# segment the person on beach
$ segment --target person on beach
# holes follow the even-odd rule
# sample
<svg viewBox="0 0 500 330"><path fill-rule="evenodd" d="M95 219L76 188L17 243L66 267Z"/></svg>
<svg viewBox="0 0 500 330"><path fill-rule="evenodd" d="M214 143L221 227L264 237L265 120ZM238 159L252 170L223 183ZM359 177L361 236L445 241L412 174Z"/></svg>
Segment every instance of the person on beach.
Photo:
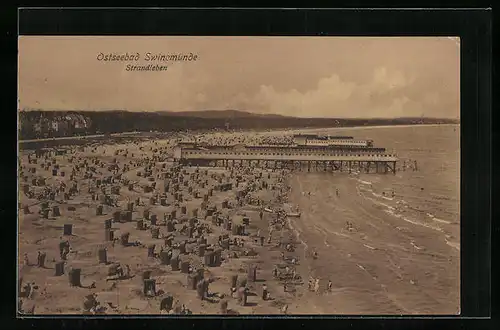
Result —
<svg viewBox="0 0 500 330"><path fill-rule="evenodd" d="M330 279L328 281L328 286L327 287L329 292L333 291L332 290L332 283Z"/></svg>
<svg viewBox="0 0 500 330"><path fill-rule="evenodd" d="M59 249L60 257L62 260L66 260L66 257L69 252L70 245L68 240L62 240L62 236L61 238L61 242L59 244Z"/></svg>
<svg viewBox="0 0 500 330"><path fill-rule="evenodd" d="M232 287L230 291L231 291L231 295L230 293L231 298L234 298L234 294L236 293L236 287Z"/></svg>
<svg viewBox="0 0 500 330"><path fill-rule="evenodd" d="M317 293L319 292L319 281L320 281L318 277L315 281L314 288L314 292Z"/></svg>

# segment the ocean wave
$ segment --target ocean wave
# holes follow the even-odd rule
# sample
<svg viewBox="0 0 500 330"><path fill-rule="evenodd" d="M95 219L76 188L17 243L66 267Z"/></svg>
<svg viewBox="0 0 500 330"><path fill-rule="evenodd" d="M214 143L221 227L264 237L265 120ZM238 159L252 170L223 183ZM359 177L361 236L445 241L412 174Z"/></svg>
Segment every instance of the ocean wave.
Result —
<svg viewBox="0 0 500 330"><path fill-rule="evenodd" d="M370 245L364 244L363 245L367 248L368 248L372 250L376 250L377 248L369 246Z"/></svg>
<svg viewBox="0 0 500 330"><path fill-rule="evenodd" d="M409 223L411 223L415 225L424 227L435 230L440 232L444 232L443 231L440 227L431 225L411 219L408 218L400 214L398 214L394 212L391 210L385 210L383 211L393 216L401 219Z"/></svg>
<svg viewBox="0 0 500 330"><path fill-rule="evenodd" d="M396 209L392 206L376 200L372 198L365 196L361 194L364 198L369 200L373 202L373 203L386 208L389 210L394 210ZM373 194L375 194L374 192Z"/></svg>
<svg viewBox="0 0 500 330"><path fill-rule="evenodd" d="M446 220L441 219L434 217L433 220L441 223L447 224L451 224L451 222Z"/></svg>
<svg viewBox="0 0 500 330"><path fill-rule="evenodd" d="M456 242L451 242L446 239L445 240L447 245L448 245L454 248L459 251L460 251L460 243Z"/></svg>
<svg viewBox="0 0 500 330"><path fill-rule="evenodd" d="M436 230L441 232L444 231L440 227L410 219L406 217L401 214L395 213L396 208L390 205L386 204L382 202L366 196L364 196L361 192L360 195L378 205L386 208L385 212L402 219L407 222L417 225L422 226ZM406 207L407 208L421 213L425 212L423 210L419 210L412 207L404 200L400 200L395 203ZM426 215L434 221L445 224L451 224L451 222L449 221L437 218L431 213L426 213ZM384 197L384 196L372 192L375 196L380 197Z"/></svg>
<svg viewBox="0 0 500 330"><path fill-rule="evenodd" d="M451 224L451 222L449 221L437 218L432 214L431 213L427 213L427 216L433 220L434 221L447 224Z"/></svg>
<svg viewBox="0 0 500 330"><path fill-rule="evenodd" d="M437 200L452 201L457 201L457 199L450 196L448 196L436 194L430 193L431 197Z"/></svg>
<svg viewBox="0 0 500 330"><path fill-rule="evenodd" d="M390 201L394 200L394 197L390 198L392 197L387 197L387 196L376 193L371 190L368 190L372 192L372 195L376 196L374 197L382 198L388 200L392 200Z"/></svg>
<svg viewBox="0 0 500 330"><path fill-rule="evenodd" d="M368 185L372 185L372 182L366 181L364 181L360 179L357 180L357 181L363 184Z"/></svg>
<svg viewBox="0 0 500 330"><path fill-rule="evenodd" d="M420 247L416 245L412 242L411 241L411 245L418 250L424 249L422 248L424 247Z"/></svg>

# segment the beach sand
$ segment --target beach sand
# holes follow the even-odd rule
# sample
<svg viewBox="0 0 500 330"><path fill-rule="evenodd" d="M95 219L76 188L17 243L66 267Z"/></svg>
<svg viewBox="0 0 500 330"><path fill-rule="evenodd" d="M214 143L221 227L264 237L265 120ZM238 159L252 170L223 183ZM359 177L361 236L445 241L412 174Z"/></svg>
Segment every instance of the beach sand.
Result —
<svg viewBox="0 0 500 330"><path fill-rule="evenodd" d="M26 151L21 151L20 160L25 181L21 175L20 186L38 177L46 177L46 187L54 187L63 182L70 186L69 174L74 164L68 160L75 156L80 164L85 160L102 162L105 166L96 166L99 177L109 175L106 164L130 165L130 169L121 175L135 185L133 192L121 183L117 207L104 206L103 215L96 215L97 201L92 200L88 188L95 185L95 179L83 179L83 172L76 174L79 192L66 202L59 194L49 205L59 205L61 216L42 219L39 213L41 202L20 192L19 241L19 276L25 282L35 282L38 287L32 299L23 299L25 305L36 304L35 314L81 314L82 299L90 293L96 293L101 304L111 303L106 314L158 314L160 301L166 295L172 295L195 314L219 314L220 294L225 294L231 313L250 314L279 314L282 306L287 305L290 314L459 314L459 252L460 246L459 197L459 147L458 134L453 126L435 127L412 127L371 128L343 130L342 135L351 134L357 138L373 138L377 144L394 151L411 166L417 160L419 169L415 171L409 167L393 175L304 172L289 173L256 169L235 171L230 179L234 188L226 192L216 191L209 201L221 210L223 201L228 199L234 206L221 211L230 218L244 215L249 218L248 236L239 236L244 242L244 249L233 246L223 254L224 261L217 267L205 267L213 281L210 285L211 301L197 299L196 291L187 288L187 275L161 264L157 258L148 257L145 245L156 244L157 251L164 242L163 238L153 239L150 230L136 230L136 221L142 219L145 208L156 215L159 221L176 207L173 191L167 194L168 206L148 205L153 193L143 191L142 186L153 182L137 173L150 165L155 175L170 171L172 164L165 162L176 139L159 139L144 141L136 137L115 144L97 143L84 149L73 147L70 154L52 157L66 176L52 176L52 163L47 171L39 165L47 160L38 159L38 164L28 164ZM240 207L235 206L235 178L238 174L242 176L241 186L266 181L270 187L256 189L252 194L273 210L300 208L301 216L281 220L290 225L273 232L271 242L261 246L255 234L259 231L267 240L269 224L277 219L276 213L264 212L262 221L259 216L260 206L244 204ZM144 203L134 208L133 221L112 223L116 238L123 232L130 232L130 241L139 240L145 247L124 247L104 240L104 222L117 210L124 210L128 201L134 201L139 196ZM55 263L59 260L58 245L61 239L63 224L73 223L73 236L67 237L74 252L69 255L64 269L82 268L82 288L69 287L67 271L63 276L54 276ZM281 241L293 244L296 251L283 253L300 261L296 269L301 278L288 293L283 291L283 283L272 276L272 268L283 263L280 256L283 248L276 245ZM249 264L257 265L257 281L248 284L250 292L246 306L238 305L236 298L227 297L230 292L230 276L236 274L245 279ZM129 265L134 278L117 281L106 281L107 266L98 263L98 249L108 248L108 260ZM210 183L202 188L199 180L186 179L203 196L223 175L230 178L230 168L200 168L203 178ZM255 143L257 137L274 134L267 132L258 135L241 132L235 133L203 135L205 142ZM230 232L212 224L200 210L199 223L212 228L205 234L208 244L217 244L217 237ZM149 269L157 285L158 297L148 298L143 296L141 274ZM180 185L188 215L194 209L201 209L202 198L193 198L186 186ZM25 252L33 263L39 250L47 253L46 268L22 265ZM320 278L320 290L315 293L307 289L308 277ZM203 258L192 253L187 255L193 265L203 264ZM262 287L266 283L272 299L265 301L261 299ZM196 168L185 168L185 177L196 174ZM163 189L164 179L155 179L159 192ZM24 215L21 208L29 204L31 214ZM176 232L176 243L188 238ZM244 256L244 251L255 250L256 256ZM32 185L31 189L39 194L44 188ZM318 259L312 258L312 250L318 251ZM328 279L333 283L331 291L327 290ZM334 135L337 130L323 130ZM235 251L239 258L230 257ZM28 172L34 166L36 173Z"/></svg>

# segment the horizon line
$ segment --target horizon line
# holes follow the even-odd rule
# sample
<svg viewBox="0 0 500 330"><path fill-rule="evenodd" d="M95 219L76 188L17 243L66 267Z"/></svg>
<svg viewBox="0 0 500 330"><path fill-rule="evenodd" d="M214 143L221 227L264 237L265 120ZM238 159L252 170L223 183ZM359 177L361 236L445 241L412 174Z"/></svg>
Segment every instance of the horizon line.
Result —
<svg viewBox="0 0 500 330"><path fill-rule="evenodd" d="M423 115L419 116L407 116L375 117L303 117L288 115L273 113L258 113L247 110L227 109L215 109L193 110L150 110L152 111L141 110L108 109L95 110L87 109L72 110L62 109L46 109L25 108L21 109L18 109L18 112L30 112L34 111L45 112L92 112L96 113L103 112L118 112L141 113L146 114L151 113L185 113L208 112L235 112L246 113L259 116L274 116L287 118L310 119L391 119L410 118L445 119L460 120L460 117L436 117Z"/></svg>

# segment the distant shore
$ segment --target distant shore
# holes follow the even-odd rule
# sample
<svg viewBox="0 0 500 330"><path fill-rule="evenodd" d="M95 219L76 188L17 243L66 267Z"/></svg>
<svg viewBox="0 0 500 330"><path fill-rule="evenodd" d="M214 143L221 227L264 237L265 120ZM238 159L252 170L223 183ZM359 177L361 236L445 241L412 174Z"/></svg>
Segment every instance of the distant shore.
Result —
<svg viewBox="0 0 500 330"><path fill-rule="evenodd" d="M307 128L299 129L301 128L283 129L274 130L271 132L287 132L292 131L313 132L318 132L326 130L341 130L362 129L366 129L389 128L394 128L417 127L421 127L425 126L425 127L448 126L460 126L460 124L411 124L407 125L388 125L366 126L360 126L340 127L336 127L314 128Z"/></svg>
<svg viewBox="0 0 500 330"><path fill-rule="evenodd" d="M358 126L336 127L308 128L279 128L274 130L266 129L244 129L236 131L218 131L220 133L256 132L288 132L293 131L316 132L327 130L333 130L368 129L399 127L442 126L460 126L460 124L406 124L404 125L390 125ZM185 132L145 132L136 131L132 132L126 132L107 134L97 134L77 136L70 136L50 138L19 140L18 144L29 143L44 142L68 140L90 139L95 138L114 137L128 135L138 135L151 133L156 134L174 133L175 134L185 134ZM199 134L199 131L192 131L193 134ZM215 133L216 131L210 131L210 133Z"/></svg>
<svg viewBox="0 0 500 330"><path fill-rule="evenodd" d="M84 135L80 136L69 136L53 138L30 139L24 140L19 140L18 143L40 142L58 140L63 140L80 139L93 138L97 138L109 136L114 136L129 135L141 133L142 132L121 132L123 133L103 134Z"/></svg>

